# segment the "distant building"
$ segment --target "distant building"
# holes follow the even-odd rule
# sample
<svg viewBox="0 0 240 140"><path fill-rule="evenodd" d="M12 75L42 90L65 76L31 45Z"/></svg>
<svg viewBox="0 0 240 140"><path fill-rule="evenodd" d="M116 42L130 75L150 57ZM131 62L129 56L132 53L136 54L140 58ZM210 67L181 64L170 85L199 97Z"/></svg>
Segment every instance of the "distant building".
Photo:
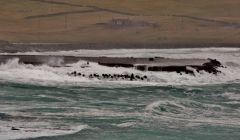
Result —
<svg viewBox="0 0 240 140"><path fill-rule="evenodd" d="M120 18L113 18L111 22L112 25L121 26L128 26L132 24L132 21L130 19Z"/></svg>

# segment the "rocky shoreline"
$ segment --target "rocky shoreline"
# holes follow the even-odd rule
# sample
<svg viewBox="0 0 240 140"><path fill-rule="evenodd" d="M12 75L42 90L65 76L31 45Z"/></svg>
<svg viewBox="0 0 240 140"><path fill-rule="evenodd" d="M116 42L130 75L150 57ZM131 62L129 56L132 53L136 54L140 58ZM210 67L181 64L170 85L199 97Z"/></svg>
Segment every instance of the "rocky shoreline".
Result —
<svg viewBox="0 0 240 140"><path fill-rule="evenodd" d="M216 69L219 67L223 67L221 63L218 60L214 59L172 59L160 57L144 58L122 57L87 57L65 56L58 56L38 55L0 55L0 63L6 63L8 60L17 58L18 60L19 58L19 63L29 64L36 65L44 65L42 64L48 65L54 67L65 67L70 65L68 64L76 63L80 61L85 61L88 63L92 62L97 63L100 65L110 67L118 67L133 68L140 71L144 71L165 72L176 72L180 74L184 73L194 75L195 71L198 72L203 71L214 74L220 73L221 72ZM69 75L77 76L77 72L76 71L72 73ZM102 77L112 77L112 75L108 75L106 76L102 75ZM130 78L131 80L131 75L124 78ZM88 77L91 78L90 74Z"/></svg>

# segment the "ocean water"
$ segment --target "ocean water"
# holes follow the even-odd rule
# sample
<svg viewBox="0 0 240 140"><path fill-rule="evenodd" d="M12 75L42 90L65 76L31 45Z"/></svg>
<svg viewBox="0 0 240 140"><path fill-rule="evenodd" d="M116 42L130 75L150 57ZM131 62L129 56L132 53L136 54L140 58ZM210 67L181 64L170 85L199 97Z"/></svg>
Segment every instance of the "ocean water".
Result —
<svg viewBox="0 0 240 140"><path fill-rule="evenodd" d="M70 65L70 67L62 67L36 66L20 64L17 59L9 60L9 62L0 65L0 140L20 139L25 140L77 140L81 139L92 140L132 140L136 139L143 140L201 140L205 139L212 140L240 140L240 48L213 48L203 49L197 48L195 49L173 49L151 50L82 50L62 52L48 52L40 53L34 52L20 53L23 54L33 54L87 56L101 56L152 57L156 56L160 57L177 58L211 58L220 60L226 68L219 68L223 73L216 75L212 75L204 72L198 73L194 76L184 74L182 75L176 73L142 72L133 69L123 68L109 68L91 62L89 67L85 68L80 67L86 63L83 61ZM133 73L149 76L148 80L143 81L109 80L90 79L81 77L73 77L66 74L75 70L87 75L93 73L115 73L119 74L126 73ZM19 129L20 130L12 130L12 127Z"/></svg>

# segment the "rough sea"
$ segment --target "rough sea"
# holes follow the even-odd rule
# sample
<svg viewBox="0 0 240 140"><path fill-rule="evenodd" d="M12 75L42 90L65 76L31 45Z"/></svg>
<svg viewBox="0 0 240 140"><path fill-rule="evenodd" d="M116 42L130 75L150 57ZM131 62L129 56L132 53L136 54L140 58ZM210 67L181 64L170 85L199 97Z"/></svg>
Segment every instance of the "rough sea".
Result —
<svg viewBox="0 0 240 140"><path fill-rule="evenodd" d="M223 73L214 75L203 72L192 75L162 72L142 72L134 69L122 68L112 68L101 66L95 63L90 63L88 68L81 68L86 62L79 62L68 66L70 67L50 67L46 65L38 66L20 64L17 59L10 60L6 63L0 65L0 140L10 140L14 139L29 140L206 140L240 140L240 48L196 48L194 49L149 49L123 50L119 49L113 50L84 50L53 52L35 52L17 53L20 54L82 56L141 57L193 58L210 58L217 59L226 67L218 69ZM74 77L66 74L73 71L76 71L87 74L94 73L108 73L112 74L133 73L141 75L147 75L150 79L143 81L111 80L90 79L82 77Z"/></svg>

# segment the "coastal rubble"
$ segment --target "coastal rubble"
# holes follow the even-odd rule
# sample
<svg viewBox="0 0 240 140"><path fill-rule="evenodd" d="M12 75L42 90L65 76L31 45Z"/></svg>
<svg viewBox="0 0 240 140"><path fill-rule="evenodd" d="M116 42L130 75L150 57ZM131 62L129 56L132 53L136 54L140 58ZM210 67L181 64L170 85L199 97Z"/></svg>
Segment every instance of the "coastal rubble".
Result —
<svg viewBox="0 0 240 140"><path fill-rule="evenodd" d="M215 59L172 59L160 57L144 58L122 57L88 57L66 56L58 56L36 55L0 55L0 63L6 63L8 60L16 58L19 59L19 63L29 64L36 65L41 65L45 64L54 67L66 67L70 65L68 64L76 63L80 61L86 61L88 65L90 61L92 63L97 63L100 65L110 67L117 67L132 68L141 71L164 72L176 72L180 74L184 73L194 75L195 72L203 71L208 73L217 74L221 72L217 69L222 66L221 62ZM106 74L107 75L101 75L102 78L110 77L122 77L115 73L115 76ZM93 74L89 77L96 77L100 74ZM134 78L130 77L130 81L136 78L134 74ZM80 68L85 68L89 66L85 66ZM74 72L70 75L76 75ZM129 78L129 76L125 78Z"/></svg>
<svg viewBox="0 0 240 140"><path fill-rule="evenodd" d="M83 77L93 79L93 78L101 80L117 80L121 79L122 80L137 81L141 81L148 80L148 77L145 75L140 75L132 73L130 74L109 74L105 73L101 74L96 73L87 75L80 72L74 71L70 73L68 73L69 76L78 77Z"/></svg>

